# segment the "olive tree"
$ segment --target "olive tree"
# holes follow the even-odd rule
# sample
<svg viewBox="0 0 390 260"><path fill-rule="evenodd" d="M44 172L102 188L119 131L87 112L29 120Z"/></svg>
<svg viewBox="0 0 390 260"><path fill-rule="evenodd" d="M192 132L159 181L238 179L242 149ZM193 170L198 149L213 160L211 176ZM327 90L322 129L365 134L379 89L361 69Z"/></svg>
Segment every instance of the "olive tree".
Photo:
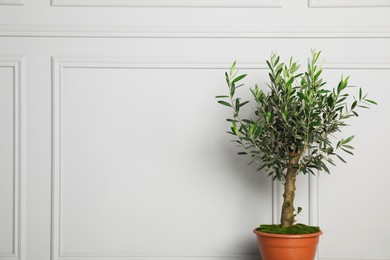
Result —
<svg viewBox="0 0 390 260"><path fill-rule="evenodd" d="M298 174L315 174L319 171L329 172L328 163L334 165L334 156L345 163L339 152L352 153L353 148L350 144L354 136L340 139L336 138L334 134L341 131L350 117L358 117L357 108L368 108L370 104L377 104L374 101L367 99L367 94L363 94L361 88L357 89L357 95L352 97L347 92L349 77L341 78L337 87L329 88L321 77L322 67L319 62L320 52L312 51L312 55L305 72L299 72L300 65L291 58L288 63L282 63L279 56L274 53L268 61L270 83L266 85L270 89L265 92L256 86L250 90L256 103L253 115L249 118L241 118L240 109L249 102L236 97L236 90L243 86L242 81L246 76L246 74L239 75L234 61L229 73L225 73L227 85L229 89L229 95L217 96L218 102L223 105L231 108L233 113L232 117L227 119L231 125L231 129L228 133L234 136L236 142L244 149L237 154L245 154L250 156L252 162L259 164L258 170L264 170L275 181L280 181L284 186L283 202L281 216L281 227L291 227L295 221L295 215L294 201L296 188L295 183Z"/></svg>

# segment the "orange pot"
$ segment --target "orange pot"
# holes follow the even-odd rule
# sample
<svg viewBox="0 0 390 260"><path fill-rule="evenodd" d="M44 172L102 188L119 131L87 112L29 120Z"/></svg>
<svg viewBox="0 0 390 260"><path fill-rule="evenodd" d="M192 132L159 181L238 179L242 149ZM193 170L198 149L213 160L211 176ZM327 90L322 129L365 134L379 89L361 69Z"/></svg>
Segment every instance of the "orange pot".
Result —
<svg viewBox="0 0 390 260"><path fill-rule="evenodd" d="M283 234L274 234L266 233L255 230L253 231L256 235L262 260L313 260L315 256L316 252L317 245L319 241L319 237L322 233L322 231L316 233L308 234L297 235Z"/></svg>

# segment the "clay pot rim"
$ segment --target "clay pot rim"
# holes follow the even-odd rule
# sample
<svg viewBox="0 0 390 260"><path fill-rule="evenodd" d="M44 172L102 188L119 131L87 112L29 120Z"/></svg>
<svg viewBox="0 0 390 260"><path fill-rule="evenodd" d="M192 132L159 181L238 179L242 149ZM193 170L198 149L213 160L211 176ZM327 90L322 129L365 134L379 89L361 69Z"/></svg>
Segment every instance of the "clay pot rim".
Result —
<svg viewBox="0 0 390 260"><path fill-rule="evenodd" d="M306 234L277 234L262 232L255 229L252 231L257 235L265 237L270 237L286 239L293 238L304 238L317 237L323 234L323 232L322 231L314 233Z"/></svg>

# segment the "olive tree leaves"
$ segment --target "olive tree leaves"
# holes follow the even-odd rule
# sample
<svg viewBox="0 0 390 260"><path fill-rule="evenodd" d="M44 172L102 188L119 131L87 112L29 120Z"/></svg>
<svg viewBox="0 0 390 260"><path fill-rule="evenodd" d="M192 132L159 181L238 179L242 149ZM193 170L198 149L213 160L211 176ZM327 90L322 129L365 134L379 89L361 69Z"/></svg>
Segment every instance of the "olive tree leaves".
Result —
<svg viewBox="0 0 390 260"><path fill-rule="evenodd" d="M323 170L329 173L326 162L334 165L333 156L345 161L339 153L344 152L352 155L353 148L350 144L354 136L339 140L334 138L333 134L342 130L349 118L359 116L356 110L360 108L367 108L376 102L367 98L367 94L363 94L362 89L358 90L357 96L350 96L347 92L349 77L342 78L337 86L333 88L326 88L326 82L321 78L322 68L319 59L321 52L312 51L312 56L305 72L299 72L300 65L291 58L288 63L281 62L279 56L274 53L266 62L268 66L270 83L266 85L270 88L266 93L256 85L254 88L250 89L256 103L256 107L252 118L240 118L240 108L246 105L250 101L243 101L235 95L237 89L243 86L242 81L247 75L238 73L235 61L229 71L224 74L229 91L228 95L217 96L218 103L233 109L232 117L227 119L230 124L230 134L236 137L235 141L243 148L239 155L245 154L250 156L251 162L256 162L259 166L258 170L265 170L273 179L284 181L291 156L295 154L302 154L299 164L292 166L299 168L299 172L316 174L314 172Z"/></svg>

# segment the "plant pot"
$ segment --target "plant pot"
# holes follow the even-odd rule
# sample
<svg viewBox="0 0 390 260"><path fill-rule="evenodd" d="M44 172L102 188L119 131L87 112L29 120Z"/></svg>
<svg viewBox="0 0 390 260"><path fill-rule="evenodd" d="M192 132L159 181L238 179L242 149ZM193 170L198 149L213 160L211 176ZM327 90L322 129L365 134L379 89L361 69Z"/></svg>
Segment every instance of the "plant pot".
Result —
<svg viewBox="0 0 390 260"><path fill-rule="evenodd" d="M319 237L322 233L322 231L316 233L308 234L291 235L289 234L274 234L261 232L256 230L252 231L256 234L259 248L262 260L313 260L315 256L316 252L317 245L319 241Z"/></svg>

